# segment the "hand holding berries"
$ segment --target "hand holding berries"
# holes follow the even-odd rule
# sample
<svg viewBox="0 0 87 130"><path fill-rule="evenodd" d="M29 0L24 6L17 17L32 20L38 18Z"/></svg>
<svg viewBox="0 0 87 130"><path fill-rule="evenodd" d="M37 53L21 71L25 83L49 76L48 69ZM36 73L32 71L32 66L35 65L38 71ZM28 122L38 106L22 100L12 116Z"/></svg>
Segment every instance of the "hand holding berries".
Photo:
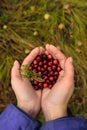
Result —
<svg viewBox="0 0 87 130"><path fill-rule="evenodd" d="M17 106L24 111L30 115L35 118L39 111L41 107L41 90L35 91L32 86L29 80L22 76L20 72L20 68L21 69L23 65L31 64L33 60L34 60L36 56L41 54L43 52L43 48L42 47L38 47L33 50L31 52L24 60L21 67L20 66L18 61L15 61L13 67L12 66L11 77L11 81L12 87L15 93L17 100ZM29 69L32 70L32 67L34 66L30 66ZM37 88L37 84L35 81L36 86ZM36 66L36 62L34 62L35 64ZM39 58L38 59L39 61Z"/></svg>

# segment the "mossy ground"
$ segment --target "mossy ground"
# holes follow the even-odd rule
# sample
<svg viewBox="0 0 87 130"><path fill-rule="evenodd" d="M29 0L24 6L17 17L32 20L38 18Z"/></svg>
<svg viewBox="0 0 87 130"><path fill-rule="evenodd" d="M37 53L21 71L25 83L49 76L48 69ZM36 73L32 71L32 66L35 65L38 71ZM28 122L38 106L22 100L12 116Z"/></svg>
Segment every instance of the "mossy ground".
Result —
<svg viewBox="0 0 87 130"><path fill-rule="evenodd" d="M74 115L76 116L81 115L85 116L87 119L87 0L52 0L39 0L41 1L35 0L3 0L1 1L0 2L0 111L1 111L6 107L8 103L13 102L11 103L16 103L16 99L10 85L10 71L12 66L15 59L19 60L20 62L21 63L25 56L34 48L38 46L42 46L44 47L47 43L55 45L58 48L66 54L66 56L72 56L74 60L75 72L75 91L69 104L69 107ZM39 119L42 120L42 115L41 113Z"/></svg>

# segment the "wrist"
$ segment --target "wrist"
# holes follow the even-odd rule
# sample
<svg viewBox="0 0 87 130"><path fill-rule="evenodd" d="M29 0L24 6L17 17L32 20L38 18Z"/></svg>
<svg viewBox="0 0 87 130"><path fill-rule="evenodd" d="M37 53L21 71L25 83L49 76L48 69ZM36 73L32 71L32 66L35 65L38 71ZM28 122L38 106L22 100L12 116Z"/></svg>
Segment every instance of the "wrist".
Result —
<svg viewBox="0 0 87 130"><path fill-rule="evenodd" d="M26 113L34 118L37 116L38 112L39 111L35 110L35 106L34 108L33 106L29 104L30 105L27 104L17 103L17 107L24 111Z"/></svg>
<svg viewBox="0 0 87 130"><path fill-rule="evenodd" d="M56 108L46 108L46 106L44 111L43 109L44 116L46 121L49 121L54 120L58 118L64 117L68 115L67 113L67 109L65 109L59 108L61 109L54 107Z"/></svg>

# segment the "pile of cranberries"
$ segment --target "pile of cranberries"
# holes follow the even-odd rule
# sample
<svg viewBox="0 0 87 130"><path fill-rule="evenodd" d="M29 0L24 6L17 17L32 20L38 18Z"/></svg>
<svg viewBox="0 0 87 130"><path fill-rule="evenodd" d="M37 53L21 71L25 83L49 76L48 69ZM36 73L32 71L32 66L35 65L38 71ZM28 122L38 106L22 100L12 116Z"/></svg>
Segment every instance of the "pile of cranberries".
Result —
<svg viewBox="0 0 87 130"><path fill-rule="evenodd" d="M40 73L41 75L42 80L43 78L43 82L40 82L34 79L35 80L31 81L32 85L34 88L34 89L39 90L37 89L49 88L51 89L56 82L58 78L59 74L60 70L61 72L61 66L60 68L59 62L58 60L53 58L51 54L46 55L48 54L40 54L42 55L38 55L33 61L29 67L29 70L33 71L31 72Z"/></svg>

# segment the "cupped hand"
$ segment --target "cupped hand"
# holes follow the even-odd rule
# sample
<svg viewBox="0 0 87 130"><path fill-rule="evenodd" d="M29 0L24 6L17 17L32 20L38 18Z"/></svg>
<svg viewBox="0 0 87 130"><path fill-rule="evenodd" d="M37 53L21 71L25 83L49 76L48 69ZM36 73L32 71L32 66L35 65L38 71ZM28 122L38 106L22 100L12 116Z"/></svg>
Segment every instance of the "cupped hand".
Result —
<svg viewBox="0 0 87 130"><path fill-rule="evenodd" d="M33 88L31 84L28 79L24 78L21 74L20 71L21 67L18 61L15 61L13 67L12 66L11 77L11 81L12 87L15 93L17 100L17 106L21 109L25 111L27 113L33 117L37 117L36 116L38 113L40 109L41 105L41 92L40 90L36 91ZM43 48L42 47L38 47L33 50L31 52L24 60L22 64L23 65L31 64L35 57L43 52Z"/></svg>
<svg viewBox="0 0 87 130"><path fill-rule="evenodd" d="M62 69L63 70L59 73L59 77L57 81L51 90L47 88L43 90L42 95L42 108L46 121L52 120L58 118L62 117L67 116L67 105L72 94L74 90L74 71L73 62L71 57L67 58L66 58L64 54L55 47L52 45L46 45L46 49L47 53L50 53L54 58L59 60L60 65Z"/></svg>

